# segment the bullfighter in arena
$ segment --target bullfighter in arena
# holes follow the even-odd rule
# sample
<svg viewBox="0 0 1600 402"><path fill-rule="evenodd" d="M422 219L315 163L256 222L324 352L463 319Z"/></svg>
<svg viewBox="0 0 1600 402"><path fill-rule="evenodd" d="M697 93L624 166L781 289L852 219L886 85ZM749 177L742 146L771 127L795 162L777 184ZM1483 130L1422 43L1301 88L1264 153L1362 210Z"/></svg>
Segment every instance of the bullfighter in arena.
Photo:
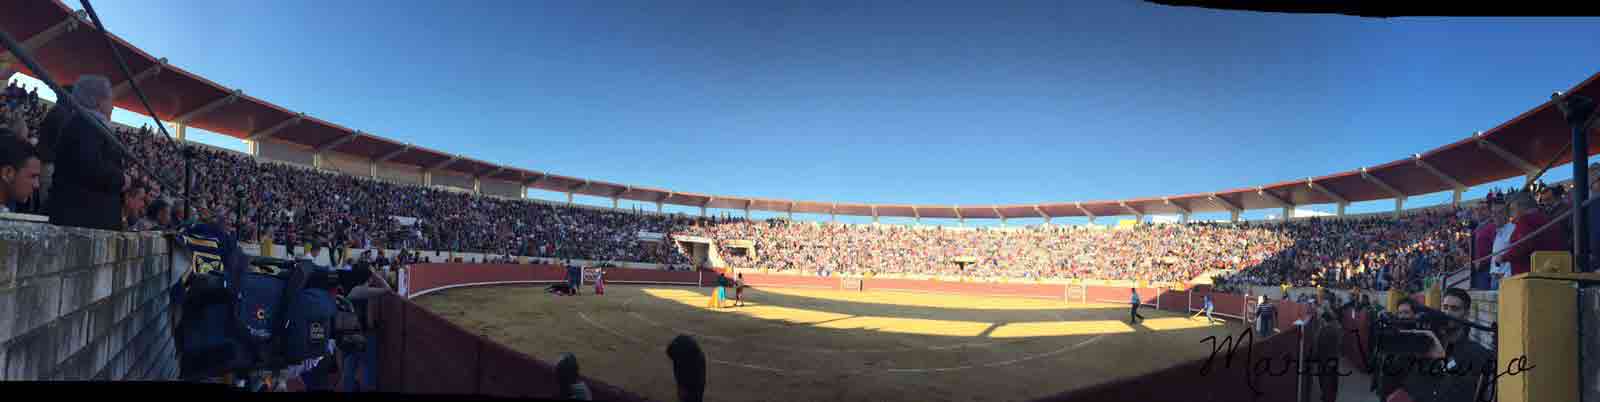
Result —
<svg viewBox="0 0 1600 402"><path fill-rule="evenodd" d="M731 280L719 272L716 281L716 286L712 292L712 296L708 304L708 308L712 307L720 309L724 307L723 301L726 299L726 289L730 284Z"/></svg>
<svg viewBox="0 0 1600 402"><path fill-rule="evenodd" d="M744 281L741 273L737 274L737 278L734 282L735 292L735 297L736 301L735 306L738 307L743 306L742 295L743 291L751 286L746 285Z"/></svg>
<svg viewBox="0 0 1600 402"><path fill-rule="evenodd" d="M604 269L596 269L596 275L594 285L596 295L604 295L604 279L603 281Z"/></svg>

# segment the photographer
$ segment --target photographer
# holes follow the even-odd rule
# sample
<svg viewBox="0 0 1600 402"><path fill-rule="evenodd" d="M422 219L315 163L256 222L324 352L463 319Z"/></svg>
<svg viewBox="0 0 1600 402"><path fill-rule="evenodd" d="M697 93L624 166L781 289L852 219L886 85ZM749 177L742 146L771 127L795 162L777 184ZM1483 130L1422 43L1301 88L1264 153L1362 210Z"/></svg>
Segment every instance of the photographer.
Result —
<svg viewBox="0 0 1600 402"><path fill-rule="evenodd" d="M1434 321L1433 329L1413 329L1400 332L1423 335L1430 339L1432 346L1426 353L1414 357L1416 364L1407 366L1408 374L1398 389L1387 395L1387 401L1443 402L1450 401L1475 401L1488 392L1491 378L1483 373L1493 371L1496 364L1494 354L1469 338L1470 327L1459 321L1468 319L1471 305L1471 297L1465 290L1457 288L1447 289L1441 304L1442 319L1431 320L1426 317L1421 318L1423 322Z"/></svg>
<svg viewBox="0 0 1600 402"><path fill-rule="evenodd" d="M1371 389L1382 399L1395 392L1406 381L1413 365L1413 357L1406 355L1397 355L1386 353L1380 343L1384 340L1376 332L1372 337L1373 348L1372 363L1373 371ZM1394 314L1381 317L1382 321L1405 322L1415 320L1419 309L1415 300L1407 298L1399 301Z"/></svg>

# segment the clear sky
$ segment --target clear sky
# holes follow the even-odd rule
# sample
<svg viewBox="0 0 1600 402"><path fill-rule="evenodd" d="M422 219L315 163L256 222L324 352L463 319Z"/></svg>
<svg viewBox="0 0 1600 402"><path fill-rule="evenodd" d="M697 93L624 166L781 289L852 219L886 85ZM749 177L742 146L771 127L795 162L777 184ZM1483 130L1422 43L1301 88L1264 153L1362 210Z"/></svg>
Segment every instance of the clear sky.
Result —
<svg viewBox="0 0 1600 402"><path fill-rule="evenodd" d="M97 1L97 10L111 31L182 68L279 105L371 133L492 162L591 179L709 194L850 202L963 205L1116 199L1210 191L1257 185L1381 164L1451 142L1506 121L1600 70L1600 47L1597 19L1369 19L1174 8L1131 1L988 2L508 1L143 1ZM1389 210L1391 201L1353 205L1351 213ZM1449 202L1447 194L1412 199L1407 206ZM197 135L206 142L242 149L238 141ZM1570 168L1557 167L1550 181L1570 178ZM564 200L564 194L534 191L535 197Z"/></svg>

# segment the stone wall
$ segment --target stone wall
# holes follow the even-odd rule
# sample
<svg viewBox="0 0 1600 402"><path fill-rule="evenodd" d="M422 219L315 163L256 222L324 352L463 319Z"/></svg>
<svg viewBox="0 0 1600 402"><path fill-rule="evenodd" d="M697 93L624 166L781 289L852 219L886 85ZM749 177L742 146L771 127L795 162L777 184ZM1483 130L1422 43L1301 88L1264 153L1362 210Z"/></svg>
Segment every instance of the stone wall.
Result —
<svg viewBox="0 0 1600 402"><path fill-rule="evenodd" d="M1498 291L1469 291L1473 306L1469 313L1475 323L1486 326L1492 326L1498 320ZM1485 331L1474 329L1470 332L1473 339L1489 350L1497 350L1495 335Z"/></svg>
<svg viewBox="0 0 1600 402"><path fill-rule="evenodd" d="M177 378L175 349L169 324L167 289L176 277L169 241L157 233L124 233L60 227L39 223L0 219L0 368L0 380L169 380Z"/></svg>

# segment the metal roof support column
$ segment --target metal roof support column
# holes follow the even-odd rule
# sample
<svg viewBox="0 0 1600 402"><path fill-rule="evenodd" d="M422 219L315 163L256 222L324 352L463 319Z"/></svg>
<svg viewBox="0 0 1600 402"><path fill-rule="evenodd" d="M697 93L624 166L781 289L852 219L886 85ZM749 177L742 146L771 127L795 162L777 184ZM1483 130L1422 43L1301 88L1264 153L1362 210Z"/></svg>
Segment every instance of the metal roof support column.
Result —
<svg viewBox="0 0 1600 402"><path fill-rule="evenodd" d="M1503 148L1485 138L1483 131L1475 132L1473 136L1477 138L1477 143L1480 148L1487 149L1518 169L1524 172L1526 178L1532 178L1538 174L1539 168L1531 163L1507 151Z"/></svg>
<svg viewBox="0 0 1600 402"><path fill-rule="evenodd" d="M175 122L176 130L176 138L178 142L186 142L186 131L188 124L181 122Z"/></svg>
<svg viewBox="0 0 1600 402"><path fill-rule="evenodd" d="M1142 222L1144 217L1144 213L1128 205L1124 202L1119 201L1119 205L1123 207L1126 210L1133 214L1136 222Z"/></svg>
<svg viewBox="0 0 1600 402"><path fill-rule="evenodd" d="M477 177L473 177L473 192L476 194L481 194L481 180Z"/></svg>
<svg viewBox="0 0 1600 402"><path fill-rule="evenodd" d="M791 202L787 211L787 220L792 221L793 221L793 211L795 203Z"/></svg>
<svg viewBox="0 0 1600 402"><path fill-rule="evenodd" d="M836 222L836 211L837 205L835 204L831 204L829 211L830 218L830 222Z"/></svg>
<svg viewBox="0 0 1600 402"><path fill-rule="evenodd" d="M916 208L918 207L913 206L912 209L914 216L914 226L920 226L920 211Z"/></svg>
<svg viewBox="0 0 1600 402"><path fill-rule="evenodd" d="M612 208L615 209L619 209L619 200L616 196L611 198L612 202Z"/></svg>
<svg viewBox="0 0 1600 402"><path fill-rule="evenodd" d="M873 220L873 224L876 224L875 225L879 223L879 216L877 212L876 206L869 206L870 209L872 214Z"/></svg>
<svg viewBox="0 0 1600 402"><path fill-rule="evenodd" d="M1293 217L1293 209L1295 205L1283 199L1272 193L1267 192L1261 187L1257 187L1258 195L1263 198L1276 204L1281 207L1281 220L1286 222Z"/></svg>
<svg viewBox="0 0 1600 402"><path fill-rule="evenodd" d="M1036 205L1033 206L1034 211L1044 218L1044 222L1045 226L1049 226L1051 223L1051 216L1045 213Z"/></svg>
<svg viewBox="0 0 1600 402"><path fill-rule="evenodd" d="M74 11L65 18L46 29L32 36L21 41L21 45L31 53L37 53L38 50L64 33L74 31L81 25L89 25L92 30L93 25L83 23L87 17L85 11ZM4 49L0 49L0 61L19 62L17 57Z"/></svg>
<svg viewBox="0 0 1600 402"><path fill-rule="evenodd" d="M959 210L959 206L953 206L952 209L956 215L958 220L958 227L965 227L964 222L964 218Z"/></svg>
<svg viewBox="0 0 1600 402"><path fill-rule="evenodd" d="M1452 206L1459 206L1465 189L1458 188L1458 189L1453 190L1452 195Z"/></svg>
<svg viewBox="0 0 1600 402"><path fill-rule="evenodd" d="M657 213L663 213L663 206L662 202L656 200L655 204Z"/></svg>
<svg viewBox="0 0 1600 402"><path fill-rule="evenodd" d="M1081 203L1075 201L1074 205L1082 212L1088 217L1088 220L1091 225L1095 224L1096 216L1092 213L1086 209L1082 207Z"/></svg>
<svg viewBox="0 0 1600 402"><path fill-rule="evenodd" d="M423 178L424 186L432 186L432 171L423 171Z"/></svg>
<svg viewBox="0 0 1600 402"><path fill-rule="evenodd" d="M1192 212L1190 209L1182 205L1171 202L1170 199L1163 197L1163 202L1168 205L1172 206L1179 211L1180 215L1180 223L1186 223L1190 220Z"/></svg>
<svg viewBox="0 0 1600 402"><path fill-rule="evenodd" d="M1387 183L1375 176L1369 174L1367 168L1361 168L1361 176L1365 179L1390 193L1395 200L1395 208L1394 215L1397 219L1400 215L1407 195Z"/></svg>
<svg viewBox="0 0 1600 402"><path fill-rule="evenodd" d="M569 191L567 193L566 191L567 199L567 204L570 205L574 204L574 196L573 192Z"/></svg>
<svg viewBox="0 0 1600 402"><path fill-rule="evenodd" d="M1241 214L1243 208L1242 207L1231 202L1224 198L1216 196L1213 192L1212 194L1208 195L1208 199L1217 204L1229 210L1231 214L1230 222L1239 222Z"/></svg>
<svg viewBox="0 0 1600 402"><path fill-rule="evenodd" d="M155 64L136 74L130 79L116 85L113 89L113 97L120 97L130 91L133 85L137 84L141 84L160 73L167 63L167 58L159 58Z"/></svg>
<svg viewBox="0 0 1600 402"><path fill-rule="evenodd" d="M1337 211L1336 216L1345 216L1345 208L1348 206L1349 202L1346 198L1321 185L1316 183L1313 178L1307 178L1306 182L1309 187L1333 199L1337 205Z"/></svg>
<svg viewBox="0 0 1600 402"><path fill-rule="evenodd" d="M377 167L377 163L369 161L369 177L373 179L378 179Z"/></svg>

